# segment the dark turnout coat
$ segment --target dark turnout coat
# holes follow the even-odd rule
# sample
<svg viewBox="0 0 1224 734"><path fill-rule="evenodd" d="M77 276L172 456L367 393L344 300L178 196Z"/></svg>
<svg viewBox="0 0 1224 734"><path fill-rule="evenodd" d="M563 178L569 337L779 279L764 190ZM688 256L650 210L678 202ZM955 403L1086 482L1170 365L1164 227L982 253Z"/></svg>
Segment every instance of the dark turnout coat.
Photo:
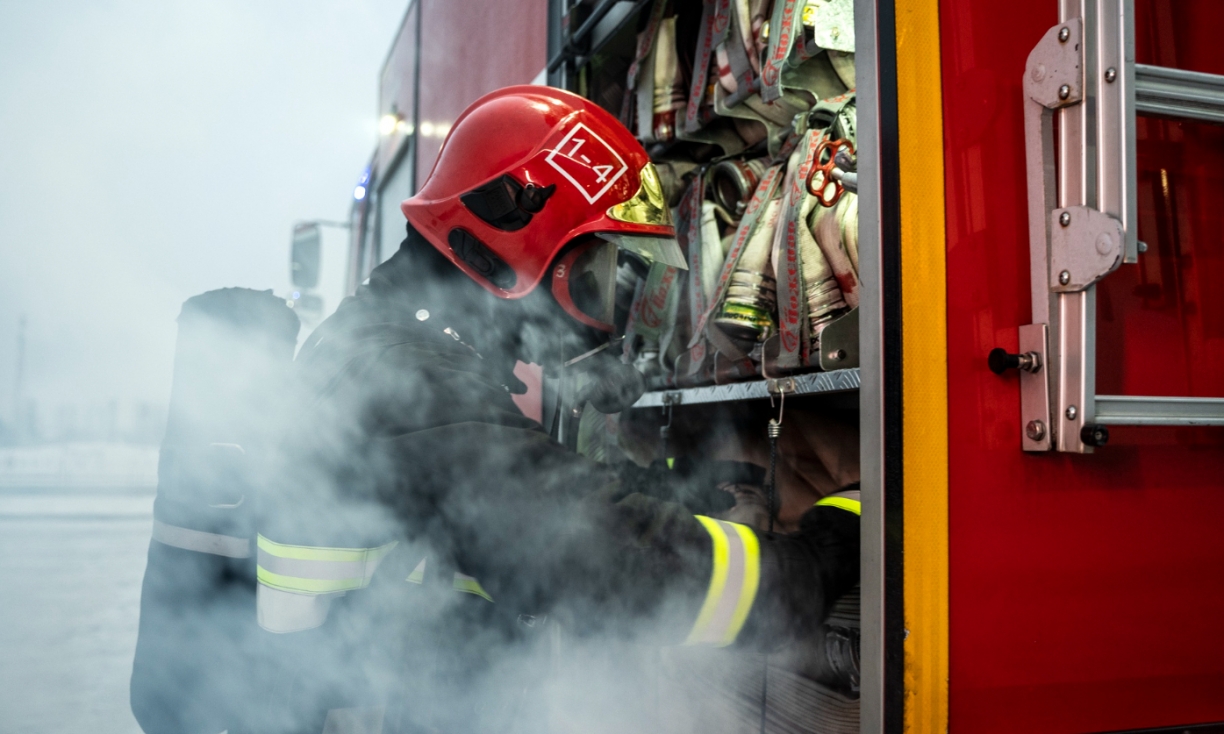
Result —
<svg viewBox="0 0 1224 734"><path fill-rule="evenodd" d="M446 334L437 319L418 320L407 281L412 275L402 249L312 334L295 361L295 398L260 515L261 576L274 562L291 569L288 561L270 557L283 547L387 549L366 585L330 600L326 619L314 629L268 636L269 680L278 716L304 716L284 730L314 730L329 709L376 708L393 701L387 716L408 727L395 705L458 677L470 676L501 650L518 652L531 636L523 622L561 612L570 631L620 634L647 631L651 640L679 642L693 623L710 579L711 537L685 507L627 491L614 472L561 446L518 409L503 382L507 378L472 348ZM457 573L475 579L484 595L460 594Z"/></svg>

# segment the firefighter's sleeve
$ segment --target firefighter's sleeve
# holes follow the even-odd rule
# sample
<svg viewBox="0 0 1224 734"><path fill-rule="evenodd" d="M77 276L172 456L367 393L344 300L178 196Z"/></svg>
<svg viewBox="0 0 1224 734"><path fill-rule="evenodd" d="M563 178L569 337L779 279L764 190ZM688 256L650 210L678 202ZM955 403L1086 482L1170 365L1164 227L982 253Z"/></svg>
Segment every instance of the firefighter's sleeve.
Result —
<svg viewBox="0 0 1224 734"><path fill-rule="evenodd" d="M828 573L820 568L820 555L837 556L813 543L757 532L746 526L694 514L681 505L626 491L611 470L570 452L538 432L482 423L464 423L398 436L392 444L404 478L382 498L413 531L428 537L430 546L451 549L459 566L478 580L496 602L532 614L561 608L578 630L625 632L640 637L645 629L660 642L731 645L751 621L755 607L775 609L767 615L787 614L793 603L759 604L761 596L791 595L785 585L822 586ZM826 594L815 591L808 616L823 617ZM813 511L847 513L846 508L826 504Z"/></svg>

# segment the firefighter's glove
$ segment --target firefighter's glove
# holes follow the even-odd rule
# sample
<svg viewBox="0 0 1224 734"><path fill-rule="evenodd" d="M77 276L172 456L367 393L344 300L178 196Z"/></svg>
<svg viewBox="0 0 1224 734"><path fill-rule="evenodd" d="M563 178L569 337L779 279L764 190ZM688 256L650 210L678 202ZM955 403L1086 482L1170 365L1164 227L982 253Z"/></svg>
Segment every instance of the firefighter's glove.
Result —
<svg viewBox="0 0 1224 734"><path fill-rule="evenodd" d="M761 486L764 478L764 469L752 464L730 461L700 461L681 457L670 462L658 459L645 469L632 464L623 465L620 470L622 485L625 489L683 505L695 514L714 516L721 515L736 505L736 499L730 488L739 485Z"/></svg>
<svg viewBox="0 0 1224 734"><path fill-rule="evenodd" d="M611 414L618 413L634 404L644 394L646 387L644 377L631 365L625 364L610 355L600 354L583 361L573 368L582 372L579 378L580 387L576 390L573 405L580 406L589 402L594 409L603 414Z"/></svg>

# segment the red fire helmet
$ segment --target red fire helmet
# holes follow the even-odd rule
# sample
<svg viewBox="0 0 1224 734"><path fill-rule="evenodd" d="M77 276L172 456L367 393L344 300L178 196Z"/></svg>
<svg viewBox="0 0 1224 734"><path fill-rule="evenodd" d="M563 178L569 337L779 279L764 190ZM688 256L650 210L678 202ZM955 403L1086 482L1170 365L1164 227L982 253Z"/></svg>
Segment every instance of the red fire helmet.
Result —
<svg viewBox="0 0 1224 734"><path fill-rule="evenodd" d="M641 145L613 115L576 94L550 87L523 85L501 89L476 100L453 124L428 179L418 193L401 204L402 211L414 228L461 270L499 298L523 298L539 284L566 245L585 235L594 235L617 248L634 251L645 259L683 268L684 264L658 175ZM585 323L603 328L606 320L573 305L565 286L559 294L555 283L553 289L567 311ZM569 283L574 263L562 257L554 281ZM606 283L606 257L600 257L595 267Z"/></svg>

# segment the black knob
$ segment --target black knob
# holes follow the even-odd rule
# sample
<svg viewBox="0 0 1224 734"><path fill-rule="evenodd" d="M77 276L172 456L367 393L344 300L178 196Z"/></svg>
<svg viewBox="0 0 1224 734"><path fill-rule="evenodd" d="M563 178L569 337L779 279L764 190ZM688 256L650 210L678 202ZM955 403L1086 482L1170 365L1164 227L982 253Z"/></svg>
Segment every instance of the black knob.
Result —
<svg viewBox="0 0 1224 734"><path fill-rule="evenodd" d="M1106 426L1089 424L1082 427L1080 434L1082 442L1088 446L1099 447L1105 446L1109 440L1109 431Z"/></svg>
<svg viewBox="0 0 1224 734"><path fill-rule="evenodd" d="M1019 355L1008 353L1004 348L993 348L988 356L988 363L990 370L996 374L1003 374L1006 370L1019 367Z"/></svg>
<svg viewBox="0 0 1224 734"><path fill-rule="evenodd" d="M995 348L988 354L988 366L996 374L1002 374L1009 369L1018 369L1030 372L1037 372L1041 366L1040 355L1034 351L1018 354L1012 354L1001 348Z"/></svg>

